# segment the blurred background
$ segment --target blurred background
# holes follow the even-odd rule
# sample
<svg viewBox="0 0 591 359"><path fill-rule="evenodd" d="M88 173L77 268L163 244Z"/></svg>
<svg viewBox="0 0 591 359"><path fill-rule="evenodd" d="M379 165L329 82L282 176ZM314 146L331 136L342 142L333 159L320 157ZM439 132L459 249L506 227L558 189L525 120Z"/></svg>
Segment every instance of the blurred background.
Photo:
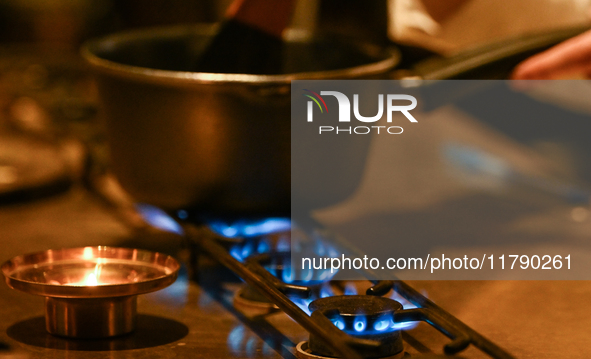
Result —
<svg viewBox="0 0 591 359"><path fill-rule="evenodd" d="M106 237L127 237L146 226L138 216L132 200L119 186L109 170L109 155L97 91L90 72L78 53L81 44L87 39L127 30L179 24L214 23L222 20L231 0L0 0L0 221L13 233L23 232L23 223L13 219L36 209L35 201L65 194L55 200L69 201L76 197L80 206L97 206L106 219L101 223L95 209L79 212L70 207L47 224L54 237L67 236L65 242L74 244L81 241L69 228L72 220L61 220L69 213L77 218L81 215L88 228L101 228L93 241L85 238L84 243L103 243ZM452 68L467 58L464 54L487 54L500 47L488 47L494 43L509 48L532 35L570 28L582 29L590 24L589 9L591 0L524 0L499 3L493 0L456 0L443 2L435 0L379 0L367 2L352 0L298 0L290 30L307 32L317 36L330 34L383 46L396 46L403 56L392 78L411 76L426 63L428 69ZM511 120L497 121L493 119L483 126L503 140L490 142L485 146L494 156L507 153L502 144L506 140L534 156L535 160L514 150L509 156L521 156L525 167L542 157L552 174L575 182L581 180L576 168L588 168L579 157L580 144L585 142L585 126L573 131L576 141L571 143L569 138L552 139L552 130L531 132L531 123L515 127ZM446 176L441 167L429 165L423 168L416 162L395 177L404 186L370 205L379 208L416 209L418 195L407 201L403 193L427 193L428 198L440 196L414 179L423 176L421 171L438 171L439 175ZM381 150L379 139L374 145L374 160L368 168L367 178L378 178L383 163L396 163L393 154L389 157ZM493 57L487 69L497 71L496 78L506 77L516 60L500 66ZM468 134L459 136L472 139L468 145L483 149L481 137ZM336 211L331 218L345 222L353 216L347 211ZM452 135L467 132L465 124L456 128L443 126ZM50 247L51 241L39 239L39 249ZM367 187L362 187L355 198L367 196ZM433 152L435 162L441 164L441 152ZM413 148L403 141L398 152ZM23 252L15 248L13 253L2 253L5 258ZM482 115L464 107L462 114ZM579 219L586 216L586 210L574 213ZM463 78L472 78L473 72L468 71ZM520 53L519 47L507 54ZM481 127L482 121L471 118ZM418 141L407 136L408 142ZM424 205L433 205L430 199ZM356 204L352 208L365 208ZM436 138L429 143L439 143Z"/></svg>
<svg viewBox="0 0 591 359"><path fill-rule="evenodd" d="M114 236L127 236L129 227L133 230L144 226L136 214L132 201L119 187L115 178L109 173L109 156L97 93L92 77L77 51L85 40L125 30L179 24L212 23L222 20L231 0L116 0L0 0L0 204L6 216L0 216L0 221L10 226L18 225L12 219L16 210L30 210L20 205L58 194L83 193L92 197L97 204L124 224ZM574 27L585 27L590 24L589 11L591 0L524 0L499 3L493 0L456 0L443 2L435 0L380 0L365 2L350 0L298 0L290 29L316 35L331 34L384 46L396 46L403 55L397 70L400 76L413 75L413 70L434 61L452 68L457 58L476 49L486 55L489 44L500 43L509 47L534 34ZM576 162L567 139L560 142L544 139L552 130L530 135L525 126L513 128L511 121L494 123L488 122L512 141L524 144L538 156L553 161L553 171L568 178L577 178L575 169L581 162ZM413 184L420 167L414 165L396 178L402 183ZM395 198L383 197L384 206L396 206L404 197L396 193ZM382 155L382 162L374 162L373 169L393 160ZM87 219L94 227L97 216L89 212ZM501 146L492 142L488 147L499 153ZM72 232L63 225L65 235L72 237ZM351 217L338 212L335 216L344 219ZM51 244L40 241L40 247L46 248ZM51 230L61 228L54 220ZM582 135L576 138L581 143L586 141ZM504 69L500 76L508 76ZM532 162L526 155L525 163ZM104 240L97 236L96 242Z"/></svg>
<svg viewBox="0 0 591 359"><path fill-rule="evenodd" d="M151 249L179 256L184 261L187 255L179 235L151 229L110 171L110 156L95 82L78 52L84 40L126 30L178 24L211 23L220 21L232 0L0 0L0 229L0 262L23 253L54 248L97 245L113 245ZM583 121L556 133L551 116L543 123L534 119L516 126L515 118L487 116L499 108L467 97L455 107L444 106L425 115L422 130L406 133L392 148L381 135L372 146L364 181L347 203L318 214L319 218L363 240L368 232L356 233L350 228L360 216L392 211L380 221L389 225L398 242L405 233L439 236L443 227L449 237L486 232L491 241L496 239L498 221L514 232L548 236L550 242L568 236L586 245L591 229L591 216L588 209L591 178L591 149L587 140L591 127ZM465 78L479 76L472 67L474 55L495 53L495 43L510 49L508 57L520 52L519 45L532 54L525 41L532 35L572 28L580 29L557 37L572 35L591 25L589 10L591 0L298 0L291 28L317 34L336 34L353 40L397 47L403 56L392 78L414 76L418 68L438 74L467 63ZM531 347L548 357L564 357L564 347L574 359L587 339L591 315L585 311L591 289L574 282L491 282L417 283L417 288L428 288L431 298L520 357L544 357L532 353ZM42 310L38 302L3 286L1 298L6 298L0 329L0 353L4 342L13 344L3 329ZM506 78L517 57L506 63L493 56L483 67L497 78ZM577 92L584 98L572 106L588 103L588 86ZM562 183L577 195L565 199ZM175 315L182 322L188 316L179 310ZM468 232L461 222L469 222L474 232ZM493 308L506 316L490 315ZM534 318L526 323L522 316ZM541 44L546 48L553 40Z"/></svg>
<svg viewBox="0 0 591 359"><path fill-rule="evenodd" d="M117 0L0 0L0 133L5 134L9 131L55 143L59 141L71 145L68 154L73 157L82 146L94 163L85 165L87 170L102 171L96 164L106 164L107 158L100 121L97 116L97 95L91 78L78 54L79 47L87 39L125 30L178 24L211 23L221 20L231 0ZM442 3L435 0L379 0L368 2L349 0L298 0L291 28L317 34L331 33L357 40L384 45L396 44L403 56L398 68L407 69L426 59L450 56L491 43L514 40L531 34L589 23L589 0L524 0L507 2L501 6L494 0L455 0ZM25 161L24 151L18 150L19 156L4 147L0 160L0 193L13 198L20 187L32 187L28 184L21 184L15 173L22 171L7 163ZM39 179L29 171L30 181L38 183Z"/></svg>

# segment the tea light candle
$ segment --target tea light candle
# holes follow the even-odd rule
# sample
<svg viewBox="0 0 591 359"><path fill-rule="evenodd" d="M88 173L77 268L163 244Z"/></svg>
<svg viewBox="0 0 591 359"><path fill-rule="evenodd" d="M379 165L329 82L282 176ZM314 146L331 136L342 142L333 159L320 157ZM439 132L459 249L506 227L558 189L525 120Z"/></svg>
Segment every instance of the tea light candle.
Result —
<svg viewBox="0 0 591 359"><path fill-rule="evenodd" d="M56 335L80 338L95 338L115 336L131 332L134 328L137 304L137 295L161 289L173 283L176 279L180 264L173 258L164 254L137 249L131 249L99 246L46 251L18 256L4 263L1 268L7 283L11 288L33 294L45 296L46 329L51 333Z"/></svg>

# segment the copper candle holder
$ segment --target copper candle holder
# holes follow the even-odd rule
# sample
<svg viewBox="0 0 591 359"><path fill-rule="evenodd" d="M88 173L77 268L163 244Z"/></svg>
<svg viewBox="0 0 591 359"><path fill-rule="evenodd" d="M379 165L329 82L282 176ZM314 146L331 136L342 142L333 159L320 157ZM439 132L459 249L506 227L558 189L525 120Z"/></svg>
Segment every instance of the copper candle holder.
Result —
<svg viewBox="0 0 591 359"><path fill-rule="evenodd" d="M165 254L145 250L97 246L90 247L50 250L18 256L4 263L1 268L9 287L28 293L45 297L45 310L46 328L49 333L61 336L80 338L100 338L116 336L129 333L134 330L137 304L137 295L162 289L175 281L180 265L174 258Z"/></svg>

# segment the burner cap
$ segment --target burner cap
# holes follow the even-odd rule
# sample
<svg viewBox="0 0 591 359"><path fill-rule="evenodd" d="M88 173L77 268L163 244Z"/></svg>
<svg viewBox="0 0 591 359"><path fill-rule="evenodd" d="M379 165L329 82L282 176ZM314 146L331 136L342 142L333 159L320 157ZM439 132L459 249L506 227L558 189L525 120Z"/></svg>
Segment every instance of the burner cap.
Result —
<svg viewBox="0 0 591 359"><path fill-rule="evenodd" d="M363 350L363 355L369 358L375 358L390 357L403 351L403 345L400 331L395 328L393 317L394 312L402 309L402 305L396 301L388 298L365 295L350 295L346 296L335 296L318 299L309 304L309 309L313 312L320 311L341 330L348 334L359 338L379 341L381 345L377 348L367 348ZM317 337L310 335L309 348L313 354L334 357L335 353Z"/></svg>
<svg viewBox="0 0 591 359"><path fill-rule="evenodd" d="M317 299L310 304L308 308L312 311L321 310L338 310L341 316L353 316L362 315L370 317L379 316L387 314L391 314L395 311L402 309L402 305L398 302L392 299L382 297L366 295L346 295L341 296L335 296Z"/></svg>

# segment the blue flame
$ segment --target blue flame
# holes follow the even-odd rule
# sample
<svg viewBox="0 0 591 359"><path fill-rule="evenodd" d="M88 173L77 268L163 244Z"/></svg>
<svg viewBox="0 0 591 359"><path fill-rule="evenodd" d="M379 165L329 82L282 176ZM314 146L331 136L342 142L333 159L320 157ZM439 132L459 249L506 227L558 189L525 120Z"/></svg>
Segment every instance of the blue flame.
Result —
<svg viewBox="0 0 591 359"><path fill-rule="evenodd" d="M395 330L408 330L413 328L417 326L418 324L418 322L402 322L396 323L393 319L390 323L390 329Z"/></svg>
<svg viewBox="0 0 591 359"><path fill-rule="evenodd" d="M290 244L289 239L280 238L276 244L276 249L273 251L271 240L267 237L256 237L254 238L244 239L244 240L234 245L230 249L230 253L238 260L242 261L252 255L276 252L281 252L286 253L290 251Z"/></svg>
<svg viewBox="0 0 591 359"><path fill-rule="evenodd" d="M285 283L289 284L293 282L292 273L291 267L290 266L283 268L282 278Z"/></svg>
<svg viewBox="0 0 591 359"><path fill-rule="evenodd" d="M336 274L336 271L331 273L330 269L315 269L306 267L301 269L299 273L296 273L295 277L298 278L298 282L302 285L312 285L312 286L316 285L330 281L332 277Z"/></svg>
<svg viewBox="0 0 591 359"><path fill-rule="evenodd" d="M332 320L333 323L338 329L343 330L345 329L345 324L343 320L339 318Z"/></svg>
<svg viewBox="0 0 591 359"><path fill-rule="evenodd" d="M390 332L397 330L398 329L391 328L392 315L384 315L380 317L374 322L369 322L369 319L366 315L360 314L352 316L344 316L338 315L329 319L336 327L345 332L352 335L369 334L378 334Z"/></svg>
<svg viewBox="0 0 591 359"><path fill-rule="evenodd" d="M390 325L390 329L395 330L407 330L415 328L420 322L401 322L397 323L391 318ZM403 309L413 309L418 307L404 298L394 291L390 297L390 298L397 301L403 305ZM426 292L421 292L426 297L427 297Z"/></svg>
<svg viewBox="0 0 591 359"><path fill-rule="evenodd" d="M353 283L349 282L345 285L344 291L344 295L354 295L358 294L357 289Z"/></svg>
<svg viewBox="0 0 591 359"><path fill-rule="evenodd" d="M381 318L379 318L374 324L374 329L379 332L381 332L385 331L390 327L392 320L391 318L383 317Z"/></svg>
<svg viewBox="0 0 591 359"><path fill-rule="evenodd" d="M320 298L325 298L327 297L334 296L334 293L330 285L326 284L325 286L324 284L320 290Z"/></svg>
<svg viewBox="0 0 591 359"><path fill-rule="evenodd" d="M137 211L147 223L157 228L165 231L183 235L184 233L181 226L170 216L165 212L159 208L148 204L139 203L135 205L136 212Z"/></svg>
<svg viewBox="0 0 591 359"><path fill-rule="evenodd" d="M238 260L238 261L242 261L243 260L242 255L242 251L240 247L236 246L235 246L231 248L229 252L231 256Z"/></svg>
<svg viewBox="0 0 591 359"><path fill-rule="evenodd" d="M310 309L309 308L309 304L315 299L305 299L295 298L291 298L291 299L294 303L295 304L307 314L310 315L311 313Z"/></svg>
<svg viewBox="0 0 591 359"><path fill-rule="evenodd" d="M302 270L301 277L303 282L309 282L313 279L314 271L310 268L303 268Z"/></svg>
<svg viewBox="0 0 591 359"><path fill-rule="evenodd" d="M364 332L367 326L367 322L365 316L362 315L355 318L354 321L353 327L355 331L359 333Z"/></svg>
<svg viewBox="0 0 591 359"><path fill-rule="evenodd" d="M368 334L377 334L395 331L412 329L417 326L420 322L405 322L395 323L392 314L384 314L373 321L368 322L368 317L362 314L358 314L353 316L338 316L329 318L334 325L339 329L351 335ZM316 299L328 297L335 295L330 283L324 283L308 299L290 298L294 303L307 314L311 314L309 307L310 303ZM398 293L394 292L389 296L402 304L404 309L410 309L418 307L402 297ZM357 291L354 283L350 282L345 284L344 290L345 295L354 295ZM292 281L293 283L300 284L299 281ZM422 294L426 297L426 292Z"/></svg>
<svg viewBox="0 0 591 359"><path fill-rule="evenodd" d="M221 234L227 237L231 237L230 238L238 236L238 229L231 226L229 226L220 229Z"/></svg>
<svg viewBox="0 0 591 359"><path fill-rule="evenodd" d="M390 297L390 299L396 300L398 302L403 305L403 309L412 309L417 308L417 306L395 292L393 292ZM426 298L426 294L424 293L423 294Z"/></svg>
<svg viewBox="0 0 591 359"><path fill-rule="evenodd" d="M257 247L257 252L261 254L270 252L271 248L268 239L262 238Z"/></svg>
<svg viewBox="0 0 591 359"><path fill-rule="evenodd" d="M278 240L276 250L278 252L289 252L291 249L290 245L291 246L289 238L283 236Z"/></svg>
<svg viewBox="0 0 591 359"><path fill-rule="evenodd" d="M253 252L253 246L252 244L247 242L242 247L241 256L244 260L244 258L248 258Z"/></svg>
<svg viewBox="0 0 591 359"><path fill-rule="evenodd" d="M291 220L288 218L267 218L260 220L241 220L230 223L220 220L210 221L209 225L212 230L217 233L230 238L243 237L254 237L284 231L290 230L291 226Z"/></svg>

